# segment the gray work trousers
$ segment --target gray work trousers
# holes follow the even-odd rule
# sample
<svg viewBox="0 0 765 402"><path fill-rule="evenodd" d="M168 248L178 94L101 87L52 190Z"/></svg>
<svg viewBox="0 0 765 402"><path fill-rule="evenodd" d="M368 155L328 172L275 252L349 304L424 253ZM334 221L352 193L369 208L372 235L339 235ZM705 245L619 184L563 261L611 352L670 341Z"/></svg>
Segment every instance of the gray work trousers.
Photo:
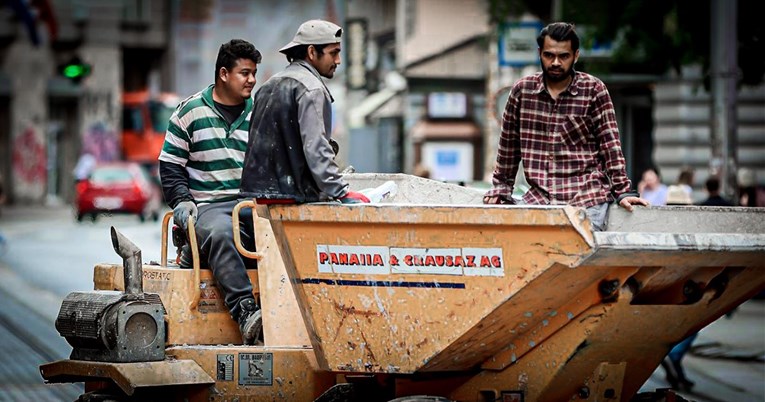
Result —
<svg viewBox="0 0 765 402"><path fill-rule="evenodd" d="M197 241L200 254L200 264L212 269L217 284L224 297L224 301L234 319L238 319L239 311L239 302L244 299L253 297L253 287L245 270L257 268L257 261L243 257L238 251L234 244L232 219L231 214L238 200L231 201L200 205L195 226ZM240 233L242 242L246 249L255 252L251 209L242 209L240 213ZM192 259L188 252L183 252L181 260L181 267L191 267Z"/></svg>
<svg viewBox="0 0 765 402"><path fill-rule="evenodd" d="M592 231L604 231L606 230L608 214L610 203L606 202L586 208L586 214L590 221L592 226ZM518 205L530 205L523 202L523 201L516 201Z"/></svg>
<svg viewBox="0 0 765 402"><path fill-rule="evenodd" d="M605 203L596 205L586 208L586 213L591 223L593 231L604 231L606 230L608 214L610 203Z"/></svg>

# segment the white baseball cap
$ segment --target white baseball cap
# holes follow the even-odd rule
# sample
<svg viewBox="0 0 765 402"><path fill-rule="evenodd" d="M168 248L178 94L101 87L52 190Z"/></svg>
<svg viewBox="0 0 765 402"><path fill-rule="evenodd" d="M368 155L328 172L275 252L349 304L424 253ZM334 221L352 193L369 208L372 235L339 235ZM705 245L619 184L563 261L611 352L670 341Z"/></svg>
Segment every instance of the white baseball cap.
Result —
<svg viewBox="0 0 765 402"><path fill-rule="evenodd" d="M304 22L299 28L292 41L280 49L279 52L284 53L288 50L296 46L303 45L319 45L337 43L341 43L342 28L335 24L327 21L315 19Z"/></svg>

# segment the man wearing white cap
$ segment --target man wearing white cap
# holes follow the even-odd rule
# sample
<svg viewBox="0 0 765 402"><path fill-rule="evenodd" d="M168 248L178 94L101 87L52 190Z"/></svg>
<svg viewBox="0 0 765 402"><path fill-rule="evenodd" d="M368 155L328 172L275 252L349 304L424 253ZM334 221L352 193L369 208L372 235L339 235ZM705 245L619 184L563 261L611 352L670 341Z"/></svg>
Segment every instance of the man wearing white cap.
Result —
<svg viewBox="0 0 765 402"><path fill-rule="evenodd" d="M342 177L334 159L335 153L331 145L331 104L334 100L321 77L332 78L340 61L342 29L331 22L320 20L311 20L302 24L291 42L280 49L290 63L286 69L270 78L255 94L251 122L240 191L242 197L257 199L259 203L300 203L335 200L345 203L365 203L370 201L364 195L349 190L348 184Z"/></svg>

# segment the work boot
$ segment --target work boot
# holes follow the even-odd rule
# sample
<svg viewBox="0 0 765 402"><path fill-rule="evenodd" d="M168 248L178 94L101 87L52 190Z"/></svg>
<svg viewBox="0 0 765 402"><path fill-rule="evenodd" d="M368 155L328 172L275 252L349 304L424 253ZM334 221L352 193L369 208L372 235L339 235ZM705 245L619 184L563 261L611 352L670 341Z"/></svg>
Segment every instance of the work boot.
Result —
<svg viewBox="0 0 765 402"><path fill-rule="evenodd" d="M238 320L242 336L243 344L248 345L254 345L256 341L260 338L262 330L262 313L259 307L255 302L253 298L247 298L239 302L239 308L240 308Z"/></svg>

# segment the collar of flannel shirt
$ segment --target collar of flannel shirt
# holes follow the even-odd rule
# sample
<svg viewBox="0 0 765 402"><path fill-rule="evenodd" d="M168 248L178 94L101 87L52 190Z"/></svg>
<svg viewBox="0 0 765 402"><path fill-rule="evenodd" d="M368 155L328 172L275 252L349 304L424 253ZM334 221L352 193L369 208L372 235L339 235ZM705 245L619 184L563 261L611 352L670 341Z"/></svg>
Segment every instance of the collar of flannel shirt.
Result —
<svg viewBox="0 0 765 402"><path fill-rule="evenodd" d="M572 95L577 97L579 90L578 82L580 81L580 74L576 70L572 70L573 72L573 78L571 82L564 92L568 91ZM540 93L546 90L546 86L544 80L544 73L539 73L536 77L536 87L535 92Z"/></svg>

